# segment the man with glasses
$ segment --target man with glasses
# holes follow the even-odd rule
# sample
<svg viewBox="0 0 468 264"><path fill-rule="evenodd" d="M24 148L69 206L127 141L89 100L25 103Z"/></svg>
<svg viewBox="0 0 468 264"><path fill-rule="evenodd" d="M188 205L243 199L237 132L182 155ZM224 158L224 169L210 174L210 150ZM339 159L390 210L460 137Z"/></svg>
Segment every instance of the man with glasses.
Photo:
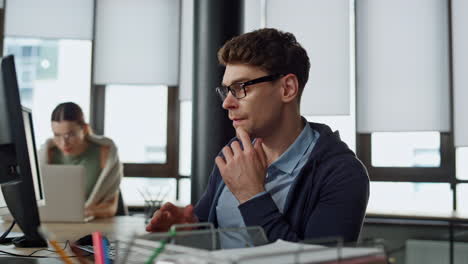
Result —
<svg viewBox="0 0 468 264"><path fill-rule="evenodd" d="M286 33L273 29L261 29L232 38L218 51L218 59L225 68L222 85L215 88L237 132L237 137L224 147L215 160L215 165L206 191L196 206L178 207L168 203L155 213L147 227L147 231L165 231L174 223L212 222L218 227L232 227L261 226L271 242L278 239L296 241L327 237L340 236L346 241L357 241L360 232L369 196L369 179L365 168L343 141L326 125L307 122L300 114L300 98L308 78L310 63L306 52L291 33ZM230 247L241 247L247 242L233 236L229 243Z"/></svg>

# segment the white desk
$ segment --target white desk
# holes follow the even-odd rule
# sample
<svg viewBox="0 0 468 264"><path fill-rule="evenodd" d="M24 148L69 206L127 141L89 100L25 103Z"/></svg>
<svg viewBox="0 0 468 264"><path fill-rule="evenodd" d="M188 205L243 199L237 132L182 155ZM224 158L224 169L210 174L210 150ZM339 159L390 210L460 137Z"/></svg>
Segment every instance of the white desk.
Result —
<svg viewBox="0 0 468 264"><path fill-rule="evenodd" d="M144 221L144 217L137 217L124 216L106 219L96 220L89 223L43 223L44 226L57 237L57 240L63 244L66 240L73 241L94 231L99 231L103 233L111 240L121 240L126 241L130 239L135 235L146 233ZM317 254L316 246L310 245L306 248L302 245L294 243L281 241L275 243L255 248L243 249L225 250L219 251L210 255L227 260L231 256L239 256L243 254L245 258L240 263L283 263L283 257L296 259L297 249L310 249L310 252L304 252L303 257L311 260L323 255L328 260L335 260L339 250L331 248L324 252ZM366 261L358 263L363 263L382 264L387 263L381 249L355 248L357 249L344 249L340 251L343 256L353 257L364 256L362 257L370 256ZM0 249L12 253L24 255L28 255L38 249L26 249L16 248L12 245L8 246L0 246ZM131 259L140 258L147 260L146 251L137 250L135 254L130 256ZM35 254L37 256L58 257L55 252L42 251ZM38 260L35 264L41 264L60 263L57 259L49 259ZM5 263L12 264L7 258L0 257L0 264ZM10 223L0 223L5 230ZM259 258L249 258L249 255L255 255L257 253ZM73 255L67 246L67 255ZM207 254L202 256L198 255L198 258L206 258ZM188 256L179 255L179 257L185 258ZM75 258L73 263L78 263Z"/></svg>
<svg viewBox="0 0 468 264"><path fill-rule="evenodd" d="M56 235L58 242L64 242L67 240L75 240L83 236L91 233L95 231L100 231L111 240L117 240L115 239L124 240L129 239L134 233L141 234L146 233L145 228L144 219L143 217L121 216L117 216L112 218L100 219L95 220L88 223L61 223L43 222L42 225L48 230Z"/></svg>
<svg viewBox="0 0 468 264"><path fill-rule="evenodd" d="M42 224L45 228L56 236L58 242L60 242L63 246L66 241L74 241L79 238L95 231L100 231L112 241L115 240L129 240L133 235L146 233L145 228L144 219L143 217L121 216L111 218L94 220L88 223L63 223L43 222ZM27 255L39 249L37 248L17 248L13 245L0 245L0 250L6 251L14 254ZM42 256L49 256L53 257L58 255L54 253L46 251L42 251L33 255ZM6 230L11 223L10 221L1 223L1 230ZM12 231L15 232L22 232L17 225ZM72 254L68 249L67 253ZM0 257L0 264L2 262Z"/></svg>

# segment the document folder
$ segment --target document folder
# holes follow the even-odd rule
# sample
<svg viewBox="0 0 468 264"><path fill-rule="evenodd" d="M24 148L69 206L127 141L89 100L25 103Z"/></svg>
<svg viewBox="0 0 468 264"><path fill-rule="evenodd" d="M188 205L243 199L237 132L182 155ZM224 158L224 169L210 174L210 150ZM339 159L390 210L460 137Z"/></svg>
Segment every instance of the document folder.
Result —
<svg viewBox="0 0 468 264"><path fill-rule="evenodd" d="M126 255L120 263L145 263L152 254L164 243L164 251L157 256L155 263L162 263L167 264L171 263L184 264L198 263L211 264L262 264L266 263L271 264L317 263L326 264L386 264L387 260L384 248L381 244L352 245L344 244L341 239L327 239L308 241L315 244L290 242L281 240L269 244L262 227L253 227L222 229L215 229L211 224L204 224L173 226L174 233L152 233L137 237L128 244L129 248ZM227 233L231 235L235 234L248 237L249 247L233 249L220 249L222 245L221 239Z"/></svg>

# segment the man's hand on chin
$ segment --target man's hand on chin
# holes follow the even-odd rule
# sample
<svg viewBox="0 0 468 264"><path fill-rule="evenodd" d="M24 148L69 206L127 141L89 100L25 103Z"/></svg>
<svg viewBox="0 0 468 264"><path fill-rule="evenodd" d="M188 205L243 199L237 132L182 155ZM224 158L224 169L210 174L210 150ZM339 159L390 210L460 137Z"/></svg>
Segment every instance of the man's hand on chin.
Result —
<svg viewBox="0 0 468 264"><path fill-rule="evenodd" d="M267 160L266 155L262 147L262 138L257 138L254 145L252 145L249 135L242 127L238 127L236 130L238 137L241 141L243 146L243 150L238 141L232 142L230 146L225 146L222 150L224 157L216 157L215 162L219 169L222 177L225 183L229 189L241 204L257 194L265 191L264 186L267 168Z"/></svg>

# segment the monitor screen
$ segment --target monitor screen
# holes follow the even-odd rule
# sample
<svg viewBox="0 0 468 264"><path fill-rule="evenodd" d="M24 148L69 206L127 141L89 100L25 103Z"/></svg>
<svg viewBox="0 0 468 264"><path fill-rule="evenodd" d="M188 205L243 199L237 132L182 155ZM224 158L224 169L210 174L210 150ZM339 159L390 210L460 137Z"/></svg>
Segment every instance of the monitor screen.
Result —
<svg viewBox="0 0 468 264"><path fill-rule="evenodd" d="M40 174L38 169L37 154L35 150L34 136L30 110L21 107L19 92L13 55L1 59L0 104L0 179L1 189L5 203L16 222L24 233L24 237L22 237L13 241L16 246L25 247L43 247L48 245L37 230L40 225L39 215L37 205L37 199L41 200L42 192L40 184Z"/></svg>
<svg viewBox="0 0 468 264"><path fill-rule="evenodd" d="M31 170L36 198L37 202L38 202L38 206L46 204L45 203L40 171L39 169L38 156L36 150L36 146L34 134L32 115L31 111L27 108L23 107L22 111L27 145Z"/></svg>

